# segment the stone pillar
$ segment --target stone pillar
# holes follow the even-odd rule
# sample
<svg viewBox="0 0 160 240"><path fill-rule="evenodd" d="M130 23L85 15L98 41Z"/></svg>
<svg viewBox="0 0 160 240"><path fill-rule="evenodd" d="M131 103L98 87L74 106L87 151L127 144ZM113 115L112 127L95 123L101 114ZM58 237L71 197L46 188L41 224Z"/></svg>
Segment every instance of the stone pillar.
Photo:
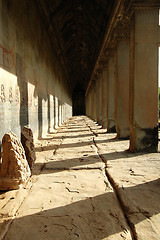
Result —
<svg viewBox="0 0 160 240"><path fill-rule="evenodd" d="M64 103L64 105L63 110L64 108L63 112L64 110L63 116L64 114L64 122L67 120L66 115L66 103Z"/></svg>
<svg viewBox="0 0 160 240"><path fill-rule="evenodd" d="M55 122L54 120L55 128L59 127L58 126L58 99L59 98L55 97L54 102L54 108L55 112L54 110L55 116Z"/></svg>
<svg viewBox="0 0 160 240"><path fill-rule="evenodd" d="M64 105L61 101L61 122L63 125L64 119Z"/></svg>
<svg viewBox="0 0 160 240"><path fill-rule="evenodd" d="M45 137L48 132L48 101L44 99L42 99L42 125L43 123L42 130L43 130L42 133L42 137Z"/></svg>
<svg viewBox="0 0 160 240"><path fill-rule="evenodd" d="M94 84L93 91L93 119L96 123L97 120L96 115L96 108L97 110L96 101L96 84Z"/></svg>
<svg viewBox="0 0 160 240"><path fill-rule="evenodd" d="M93 119L93 85L91 85L90 90L90 118Z"/></svg>
<svg viewBox="0 0 160 240"><path fill-rule="evenodd" d="M63 107L63 117L65 123L66 120L66 104L64 102Z"/></svg>
<svg viewBox="0 0 160 240"><path fill-rule="evenodd" d="M85 100L86 112L86 116L88 116L88 104L87 104L88 92L86 97L85 95Z"/></svg>
<svg viewBox="0 0 160 240"><path fill-rule="evenodd" d="M87 117L88 115L88 94L90 93L87 93L87 96L85 98L86 112Z"/></svg>
<svg viewBox="0 0 160 240"><path fill-rule="evenodd" d="M119 42L117 46L117 49L115 63L115 72L116 70L115 79L115 119L117 135L117 138L124 139L128 139L129 137L130 132L129 123L129 41L124 41L126 42Z"/></svg>
<svg viewBox="0 0 160 240"><path fill-rule="evenodd" d="M99 85L98 80L97 78L95 91L96 93L96 97L95 101L96 109L96 116L95 120L98 124L99 122Z"/></svg>
<svg viewBox="0 0 160 240"><path fill-rule="evenodd" d="M90 88L86 99L86 101L87 115L89 118L90 116L90 95L91 93Z"/></svg>
<svg viewBox="0 0 160 240"><path fill-rule="evenodd" d="M135 151L142 150L157 151L158 141L158 44L160 40L158 37L160 38L158 21L159 17L159 10L154 8L147 10L139 9L135 10L134 19L132 23L131 32L130 57L130 150Z"/></svg>
<svg viewBox="0 0 160 240"><path fill-rule="evenodd" d="M54 97L51 95L49 95L48 98L48 130L49 134L51 132L53 132L54 128Z"/></svg>
<svg viewBox="0 0 160 240"><path fill-rule="evenodd" d="M94 111L95 108L94 103L94 85L92 85L92 94L91 98L92 96L91 103L92 103L91 106L91 117L93 121L94 119L94 114L95 116Z"/></svg>
<svg viewBox="0 0 160 240"><path fill-rule="evenodd" d="M92 118L92 88L90 89L89 100L89 117Z"/></svg>
<svg viewBox="0 0 160 240"><path fill-rule="evenodd" d="M95 120L95 86L93 83L92 88L92 120L96 121Z"/></svg>
<svg viewBox="0 0 160 240"><path fill-rule="evenodd" d="M108 115L107 113L108 117L108 121L107 132L115 132L115 115L114 117L115 111L115 100L114 96L115 86L115 82L114 65L114 56L111 56L109 60L108 67L108 86L107 91L108 101L107 99L108 105Z"/></svg>
<svg viewBox="0 0 160 240"><path fill-rule="evenodd" d="M61 113L62 115L61 106L62 108L61 102L62 101L58 100L58 125L61 126L62 121L61 117L62 117Z"/></svg>
<svg viewBox="0 0 160 240"><path fill-rule="evenodd" d="M91 85L90 92L90 117L92 120L92 109L93 103L92 100L93 102L92 96L92 92L93 90Z"/></svg>
<svg viewBox="0 0 160 240"><path fill-rule="evenodd" d="M102 74L101 74L98 80L98 89L99 97L98 101L99 107L98 106L99 112L99 122L97 122L101 125L102 125L103 115L103 108L102 95L103 91L102 93Z"/></svg>
<svg viewBox="0 0 160 240"><path fill-rule="evenodd" d="M106 105L108 104L107 99L107 86L108 72L108 68L107 66L103 69L102 82L102 98L103 104L102 102L103 110L103 117L102 126L103 128L107 128L107 124L108 120L107 111L108 106Z"/></svg>

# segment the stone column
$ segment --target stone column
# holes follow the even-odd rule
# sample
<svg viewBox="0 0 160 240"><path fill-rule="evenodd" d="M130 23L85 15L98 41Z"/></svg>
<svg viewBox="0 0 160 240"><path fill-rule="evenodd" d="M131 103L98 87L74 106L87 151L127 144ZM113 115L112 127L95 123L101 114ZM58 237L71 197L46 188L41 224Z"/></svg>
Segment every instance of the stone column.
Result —
<svg viewBox="0 0 160 240"><path fill-rule="evenodd" d="M106 67L108 66L104 67L102 77L102 98L103 104L102 102L103 110L103 117L102 126L103 128L107 128L107 124L108 120L107 111L108 106L106 105L108 104L107 99L107 87L108 71L108 67Z"/></svg>
<svg viewBox="0 0 160 240"><path fill-rule="evenodd" d="M114 61L114 56L111 56L109 60L108 67L108 85L107 92L108 100L107 98L108 106L108 121L107 132L115 132L115 115L114 117L115 111L115 100L114 96L115 86L115 81L114 66L115 68Z"/></svg>
<svg viewBox="0 0 160 240"><path fill-rule="evenodd" d="M90 89L89 102L89 117L92 118L92 88Z"/></svg>
<svg viewBox="0 0 160 240"><path fill-rule="evenodd" d="M117 49L115 63L115 73L116 71L115 78L115 119L117 135L117 138L124 139L128 139L129 137L130 132L129 123L129 41L118 42Z"/></svg>
<svg viewBox="0 0 160 240"><path fill-rule="evenodd" d="M89 93L88 91L86 98L85 99L86 110L86 114L89 118L89 103L88 105L89 97Z"/></svg>
<svg viewBox="0 0 160 240"><path fill-rule="evenodd" d="M48 98L48 130L49 134L51 132L53 132L54 128L54 97L51 95L49 95Z"/></svg>
<svg viewBox="0 0 160 240"><path fill-rule="evenodd" d="M61 102L62 101L58 100L58 125L61 126L62 122L62 116L61 113L62 115L61 106L62 108Z"/></svg>
<svg viewBox="0 0 160 240"><path fill-rule="evenodd" d="M64 105L62 101L61 103L61 121L62 125L64 121Z"/></svg>
<svg viewBox="0 0 160 240"><path fill-rule="evenodd" d="M91 91L91 114L90 112L91 116L92 121L94 118L94 93L93 84L92 82Z"/></svg>
<svg viewBox="0 0 160 240"><path fill-rule="evenodd" d="M99 103L98 101L99 107L98 106L99 109L99 122L97 122L101 125L102 125L103 115L103 108L102 95L103 91L102 93L102 74L101 74L98 80L98 88L99 92L98 90L99 94Z"/></svg>
<svg viewBox="0 0 160 240"><path fill-rule="evenodd" d="M91 85L90 92L90 117L92 120L92 108L93 104L92 99L92 87Z"/></svg>
<svg viewBox="0 0 160 240"><path fill-rule="evenodd" d="M64 122L65 122L67 118L66 117L66 103L64 103L63 111L64 113L63 112L64 118Z"/></svg>
<svg viewBox="0 0 160 240"><path fill-rule="evenodd" d="M96 123L97 120L96 113L97 106L96 108L96 84L94 84L93 91L93 119Z"/></svg>
<svg viewBox="0 0 160 240"><path fill-rule="evenodd" d="M95 91L96 93L96 97L95 101L96 109L96 119L95 120L98 124L99 122L99 83L97 78Z"/></svg>
<svg viewBox="0 0 160 240"><path fill-rule="evenodd" d="M58 99L56 96L54 99L54 108L55 112L54 110L55 116L55 122L54 120L55 128L59 127L58 126Z"/></svg>
<svg viewBox="0 0 160 240"><path fill-rule="evenodd" d="M87 105L88 111L88 116L90 119L91 115L91 90L90 88L87 98L87 103L88 107Z"/></svg>
<svg viewBox="0 0 160 240"><path fill-rule="evenodd" d="M158 44L160 40L159 27L158 23L159 15L159 10L153 8L149 10L139 9L135 10L134 19L132 23L131 32L130 57L130 150L135 151L142 150L157 151L158 141Z"/></svg>
<svg viewBox="0 0 160 240"><path fill-rule="evenodd" d="M90 118L93 119L93 88L91 85L90 94Z"/></svg>

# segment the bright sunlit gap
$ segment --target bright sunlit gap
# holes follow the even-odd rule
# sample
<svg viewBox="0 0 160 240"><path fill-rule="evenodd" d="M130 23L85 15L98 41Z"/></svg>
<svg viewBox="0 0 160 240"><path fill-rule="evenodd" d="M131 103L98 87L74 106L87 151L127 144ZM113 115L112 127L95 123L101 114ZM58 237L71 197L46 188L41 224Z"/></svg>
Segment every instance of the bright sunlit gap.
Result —
<svg viewBox="0 0 160 240"><path fill-rule="evenodd" d="M160 45L159 43L159 48L158 55L159 53L158 66L158 78L159 88L160 86ZM160 8L159 10L159 27L160 25Z"/></svg>
<svg viewBox="0 0 160 240"><path fill-rule="evenodd" d="M159 47L159 51L158 56L159 54L158 67L158 76L159 88L160 86L160 45Z"/></svg>

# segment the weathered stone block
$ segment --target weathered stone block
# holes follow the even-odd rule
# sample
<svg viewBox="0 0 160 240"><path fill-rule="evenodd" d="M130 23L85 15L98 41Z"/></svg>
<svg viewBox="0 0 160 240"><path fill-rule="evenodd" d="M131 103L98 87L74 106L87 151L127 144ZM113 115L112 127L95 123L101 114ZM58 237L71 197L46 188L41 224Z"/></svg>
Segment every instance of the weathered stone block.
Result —
<svg viewBox="0 0 160 240"><path fill-rule="evenodd" d="M21 134L21 141L25 151L26 157L27 160L30 167L31 170L32 168L32 167L36 159L35 149L34 142L33 134L31 129L25 126L22 131Z"/></svg>
<svg viewBox="0 0 160 240"><path fill-rule="evenodd" d="M0 190L5 190L18 189L22 183L23 183L27 182L31 174L29 166L25 156L25 152L21 143L18 138L14 133L10 132L3 136L2 143L3 153L2 158L2 162L0 172Z"/></svg>

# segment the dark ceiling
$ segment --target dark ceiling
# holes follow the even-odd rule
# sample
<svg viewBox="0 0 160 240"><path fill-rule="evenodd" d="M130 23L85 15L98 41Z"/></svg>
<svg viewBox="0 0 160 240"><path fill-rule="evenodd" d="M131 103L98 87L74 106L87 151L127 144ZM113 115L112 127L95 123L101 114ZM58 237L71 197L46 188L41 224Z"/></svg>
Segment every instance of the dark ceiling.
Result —
<svg viewBox="0 0 160 240"><path fill-rule="evenodd" d="M101 45L102 44L107 27L108 21L114 5L114 0L39 0L41 10L45 16L45 18L47 21L49 31L51 35L52 40L56 46L57 50L57 54L60 56L64 66L69 76L69 80L73 90L78 87L84 90L86 89L92 73Z"/></svg>

